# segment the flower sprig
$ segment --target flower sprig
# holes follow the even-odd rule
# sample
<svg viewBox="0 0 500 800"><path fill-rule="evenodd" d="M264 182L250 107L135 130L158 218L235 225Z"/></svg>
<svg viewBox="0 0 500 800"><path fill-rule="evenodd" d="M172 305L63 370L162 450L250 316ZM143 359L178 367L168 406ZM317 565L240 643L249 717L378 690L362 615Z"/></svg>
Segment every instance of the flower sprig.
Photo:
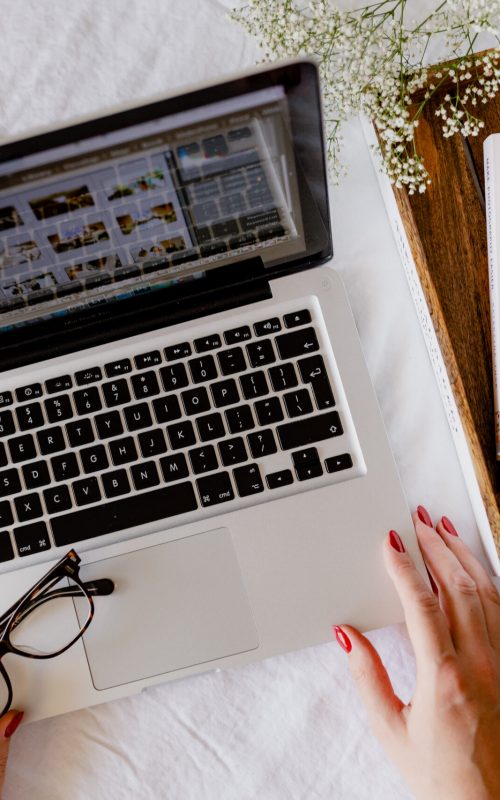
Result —
<svg viewBox="0 0 500 800"><path fill-rule="evenodd" d="M411 194L424 191L431 180L415 143L415 132L427 103L446 83L453 86L439 103L436 112L441 122L444 137L460 133L465 136L476 136L484 125L480 115L480 106L497 95L500 88L500 0L442 0L436 3L433 10L417 19L410 17L409 0L383 0L349 11L340 10L329 0L312 0L305 6L294 0L249 0L247 4L230 15L260 41L267 58L312 55L318 62L322 81L329 157L333 176L338 179L343 171L340 156L342 122L359 113L367 115L377 126L383 163L390 179L398 187L406 186ZM438 71L427 67L430 52L438 52L448 61ZM479 37L485 34L489 38L490 50L476 54ZM420 102L414 103L416 93L422 96Z"/></svg>

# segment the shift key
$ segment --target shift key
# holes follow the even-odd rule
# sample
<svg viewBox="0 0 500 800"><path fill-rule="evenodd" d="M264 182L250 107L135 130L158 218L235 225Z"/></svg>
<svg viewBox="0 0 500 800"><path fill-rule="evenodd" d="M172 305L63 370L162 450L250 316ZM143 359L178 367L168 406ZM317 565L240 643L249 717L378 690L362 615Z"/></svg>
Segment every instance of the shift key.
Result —
<svg viewBox="0 0 500 800"><path fill-rule="evenodd" d="M285 450L297 448L330 438L344 434L338 412L333 411L328 413L317 416L311 416L296 422L287 423L277 426L277 431L282 449Z"/></svg>

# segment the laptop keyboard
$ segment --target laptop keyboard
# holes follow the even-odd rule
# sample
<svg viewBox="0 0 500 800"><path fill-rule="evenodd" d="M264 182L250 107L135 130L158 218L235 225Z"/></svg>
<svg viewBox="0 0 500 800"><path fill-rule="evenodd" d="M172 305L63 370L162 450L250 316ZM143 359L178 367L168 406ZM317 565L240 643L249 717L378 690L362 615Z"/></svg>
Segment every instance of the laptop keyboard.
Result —
<svg viewBox="0 0 500 800"><path fill-rule="evenodd" d="M256 502L270 499L280 488L289 487L287 492L310 480L340 472L353 478L353 456L335 441L345 433L310 311L306 308L182 342L28 385L0 393L0 561L5 561L114 532L196 511L214 513L242 498Z"/></svg>

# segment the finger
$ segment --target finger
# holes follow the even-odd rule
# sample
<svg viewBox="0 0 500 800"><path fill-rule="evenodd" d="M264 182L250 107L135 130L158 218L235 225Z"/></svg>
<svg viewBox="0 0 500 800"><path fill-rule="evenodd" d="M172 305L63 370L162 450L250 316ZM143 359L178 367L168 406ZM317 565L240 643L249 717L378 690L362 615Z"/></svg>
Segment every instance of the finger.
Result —
<svg viewBox="0 0 500 800"><path fill-rule="evenodd" d="M347 625L333 627L334 633L339 644L349 655L349 668L356 685L363 704L366 709L370 722L375 732L382 742L387 743L396 735L400 740L405 724L401 711L406 706L395 693L388 674L377 651L368 639L356 629Z"/></svg>
<svg viewBox="0 0 500 800"><path fill-rule="evenodd" d="M487 572L482 565L474 556L465 543L460 538L453 523L446 517L442 517L435 528L447 546L458 560L464 569L472 578L476 584L483 610L487 630L491 645L496 649L500 651L500 594Z"/></svg>
<svg viewBox="0 0 500 800"><path fill-rule="evenodd" d="M400 537L392 530L384 543L384 556L387 570L393 582L402 604L408 631L414 649L418 673L442 661L443 656L449 654L453 655L455 651L446 619L441 609L437 598L427 585L408 554Z"/></svg>
<svg viewBox="0 0 500 800"><path fill-rule="evenodd" d="M12 709L0 718L0 797L3 789L9 749L10 739L21 722L23 717L23 712Z"/></svg>
<svg viewBox="0 0 500 800"><path fill-rule="evenodd" d="M439 602L447 619L450 633L455 649L465 654L473 661L482 652L481 643L489 645L489 638L484 614L476 583L463 567L459 560L432 527L423 523L418 514L413 515L418 542L426 563L431 572L439 590Z"/></svg>

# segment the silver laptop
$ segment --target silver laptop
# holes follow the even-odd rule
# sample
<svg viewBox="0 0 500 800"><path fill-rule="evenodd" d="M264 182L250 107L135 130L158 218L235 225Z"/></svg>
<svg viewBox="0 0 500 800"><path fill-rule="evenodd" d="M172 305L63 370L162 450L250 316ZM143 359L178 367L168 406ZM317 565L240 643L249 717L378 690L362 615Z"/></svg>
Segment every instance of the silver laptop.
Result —
<svg viewBox="0 0 500 800"><path fill-rule="evenodd" d="M381 540L394 527L418 559L412 526L343 286L330 265L332 250L318 77L314 63L297 60L191 91L2 144L0 155L0 614L70 550L78 553L83 581L112 580L114 591L94 598L95 615L83 637L56 659L4 657L17 705L36 719L138 692L153 684L218 668L229 668L331 639L331 623L348 622L367 629L401 620L401 611L382 564ZM20 644L34 654L53 652L77 636L87 617L82 598L65 597L45 603L23 622Z"/></svg>

